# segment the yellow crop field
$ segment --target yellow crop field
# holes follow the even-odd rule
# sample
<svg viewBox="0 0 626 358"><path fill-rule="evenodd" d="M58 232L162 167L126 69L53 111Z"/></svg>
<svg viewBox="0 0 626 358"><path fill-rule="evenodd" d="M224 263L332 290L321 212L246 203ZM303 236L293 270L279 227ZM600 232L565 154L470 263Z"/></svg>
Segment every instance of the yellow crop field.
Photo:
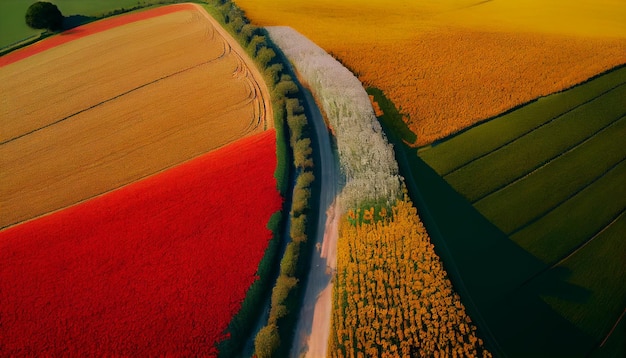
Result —
<svg viewBox="0 0 626 358"><path fill-rule="evenodd" d="M255 66L238 44L198 5L182 10L116 27L75 40L0 68L0 126L0 229L62 208L101 194L188 160L245 136L257 133L272 125L268 90Z"/></svg>
<svg viewBox="0 0 626 358"><path fill-rule="evenodd" d="M339 1L323 0L298 1L278 0L236 0L252 21L261 25L285 25L293 27L333 54L357 74L364 85L379 87L401 109L409 126L417 135L417 145L424 145L535 98L564 89L626 61L626 2L617 0L586 1L582 0L476 1L461 0L427 1L397 0Z"/></svg>
<svg viewBox="0 0 626 358"><path fill-rule="evenodd" d="M345 218L340 228L340 237L337 244L337 274L333 293L332 328L329 339L330 357L366 356L371 357L481 357L491 357L490 353L485 349L483 341L476 336L476 328L467 314L459 296L455 293L414 206L407 198L398 201L389 214L385 208L378 212L373 208L365 210L363 223L354 224ZM373 216L382 216L383 220L374 223ZM349 210L348 217L354 218L358 213ZM391 221L384 218L392 215Z"/></svg>

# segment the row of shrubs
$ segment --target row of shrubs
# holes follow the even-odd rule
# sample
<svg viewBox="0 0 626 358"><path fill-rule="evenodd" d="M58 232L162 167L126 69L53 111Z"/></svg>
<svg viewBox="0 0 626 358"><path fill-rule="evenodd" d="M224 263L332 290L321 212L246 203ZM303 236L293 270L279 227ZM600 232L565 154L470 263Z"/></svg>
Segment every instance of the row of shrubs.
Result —
<svg viewBox="0 0 626 358"><path fill-rule="evenodd" d="M273 347L269 350L259 349L257 356L261 357L270 356L278 349L280 336L287 337L294 323L299 294L297 282L306 272L306 267L311 255L300 255L307 240L309 203L314 179L312 149L307 120L300 98L299 88L290 75L291 71L284 64L284 56L277 56L278 50L270 40L266 31L251 24L242 10L229 0L207 0L197 2L203 5L242 46L257 65L271 91L276 136L277 166L275 172L278 190L285 199L284 209L272 215L267 225L273 236L259 265L257 273L258 279L250 286L239 312L232 319L226 331L228 338L217 345L221 357L233 357L239 355L246 340L253 332L258 318L262 313L263 303L268 294L276 275L280 273L272 292L270 317L267 325L258 335L255 346L262 347ZM119 8L88 19L92 21L152 6L188 2L188 0L144 0L129 8ZM282 213L288 211L291 203L290 241L287 245L279 268L276 264L281 251L286 220ZM40 40L53 33L49 31L34 39L1 50L1 55ZM293 193L289 193L292 169L297 170ZM287 321L286 316L291 309L292 317ZM289 349L286 342L281 349ZM279 322L284 329L278 329ZM287 302L287 296L292 300Z"/></svg>
<svg viewBox="0 0 626 358"><path fill-rule="evenodd" d="M291 74L282 74L280 80L275 87L273 93L274 99L284 112L289 133L289 144L293 153L293 164L296 170L295 183L293 189L290 215L289 236L290 240L281 259L279 275L272 291L269 316L267 323L259 332L254 340L255 356L259 358L282 356L288 356L293 338L293 333L298 316L301 299L303 294L300 283L304 280L308 272L307 268L310 262L312 249L312 241L308 240L314 220L310 219L311 213L311 202L315 189L314 184L315 178L313 152L309 123L304 111L303 103L300 98L300 91ZM287 67L283 72L291 72Z"/></svg>
<svg viewBox="0 0 626 358"><path fill-rule="evenodd" d="M270 357L289 349L292 331L297 315L301 293L298 284L306 273L311 250L308 243L310 201L315 179L313 153L308 122L298 86L292 78L293 74L285 63L281 53L270 40L265 30L251 24L241 9L229 0L208 0L207 10L228 30L254 60L271 92L276 134L277 167L275 173L278 189L285 200L284 212L289 211L289 238L283 237L287 219L280 212L274 213L267 226L274 234L259 266L258 279L250 288L239 312L232 320L227 330L229 337L218 345L219 355L223 357L239 356L247 338L253 334L257 320L263 313L264 301L272 287L270 312L267 324L260 330L255 339L255 356L260 357ZM280 266L276 264L281 253L283 254ZM283 253L283 240L289 240ZM293 191L289 191L292 183Z"/></svg>

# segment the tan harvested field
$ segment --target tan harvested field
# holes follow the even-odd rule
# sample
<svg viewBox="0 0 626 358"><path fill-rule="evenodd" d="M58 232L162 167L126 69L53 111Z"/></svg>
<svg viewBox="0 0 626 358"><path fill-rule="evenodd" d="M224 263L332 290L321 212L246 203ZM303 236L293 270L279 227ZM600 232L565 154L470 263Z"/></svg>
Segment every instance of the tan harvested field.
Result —
<svg viewBox="0 0 626 358"><path fill-rule="evenodd" d="M260 132L272 125L268 90L256 68L238 44L218 26L201 7L193 6L177 12L124 25L70 42L12 64L0 68L0 177L0 229L85 200L168 168L248 135Z"/></svg>

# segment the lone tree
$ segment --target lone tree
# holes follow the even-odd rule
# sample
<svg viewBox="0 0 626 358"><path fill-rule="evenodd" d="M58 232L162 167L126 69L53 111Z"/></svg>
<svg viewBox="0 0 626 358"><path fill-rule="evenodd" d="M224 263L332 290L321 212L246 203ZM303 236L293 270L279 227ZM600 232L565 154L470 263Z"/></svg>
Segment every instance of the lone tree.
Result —
<svg viewBox="0 0 626 358"><path fill-rule="evenodd" d="M64 17L55 4L39 1L34 3L28 8L25 16L26 24L30 27L36 29L46 29L54 31L61 30Z"/></svg>

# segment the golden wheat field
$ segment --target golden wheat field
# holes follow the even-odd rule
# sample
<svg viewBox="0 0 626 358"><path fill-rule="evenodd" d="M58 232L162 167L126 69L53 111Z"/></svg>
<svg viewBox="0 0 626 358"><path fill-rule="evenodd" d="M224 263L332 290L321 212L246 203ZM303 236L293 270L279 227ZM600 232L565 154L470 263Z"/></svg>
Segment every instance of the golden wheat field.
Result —
<svg viewBox="0 0 626 358"><path fill-rule="evenodd" d="M15 224L87 199L173 166L248 135L262 131L272 123L267 89L260 75L241 47L214 22L202 8L195 6L180 11L120 26L64 44L0 68L0 91L3 95L1 100L0 167L12 169L0 171L0 228Z"/></svg>
<svg viewBox="0 0 626 358"><path fill-rule="evenodd" d="M342 1L318 0L296 2L285 0L236 0L255 24L264 25L288 25L302 33L333 54L357 74L365 85L379 87L402 111L409 126L418 136L416 145L424 145L535 98L569 87L612 67L626 62L626 2L613 0L586 1L580 0L569 1L559 0L547 2L538 0L516 1L473 1L463 0L425 1L395 0Z"/></svg>

